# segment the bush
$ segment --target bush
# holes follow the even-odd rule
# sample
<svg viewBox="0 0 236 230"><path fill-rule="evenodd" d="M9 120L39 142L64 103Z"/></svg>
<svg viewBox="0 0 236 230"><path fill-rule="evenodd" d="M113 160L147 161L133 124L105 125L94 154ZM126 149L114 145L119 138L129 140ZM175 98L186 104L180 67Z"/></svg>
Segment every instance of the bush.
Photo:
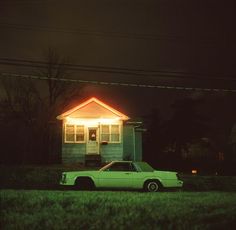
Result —
<svg viewBox="0 0 236 230"><path fill-rule="evenodd" d="M184 182L184 184L183 189L186 191L210 191L214 190L221 191L236 191L236 177L230 176L201 176L193 175L195 176L189 175L184 175L183 174L182 179Z"/></svg>

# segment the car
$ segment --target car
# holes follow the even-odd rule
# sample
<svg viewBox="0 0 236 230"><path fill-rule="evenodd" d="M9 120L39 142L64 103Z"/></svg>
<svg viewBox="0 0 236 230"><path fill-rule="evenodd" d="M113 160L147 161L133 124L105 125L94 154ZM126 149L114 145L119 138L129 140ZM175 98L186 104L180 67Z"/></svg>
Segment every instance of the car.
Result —
<svg viewBox="0 0 236 230"><path fill-rule="evenodd" d="M164 188L181 188L183 185L183 181L180 180L177 172L165 171L158 171L153 169L149 164L145 162L125 161L113 161L100 169L92 171L77 171L63 172L61 179L60 184L66 186L73 186L79 190L90 190L103 188L108 189L136 189L143 190L149 192L155 192L159 191Z"/></svg>

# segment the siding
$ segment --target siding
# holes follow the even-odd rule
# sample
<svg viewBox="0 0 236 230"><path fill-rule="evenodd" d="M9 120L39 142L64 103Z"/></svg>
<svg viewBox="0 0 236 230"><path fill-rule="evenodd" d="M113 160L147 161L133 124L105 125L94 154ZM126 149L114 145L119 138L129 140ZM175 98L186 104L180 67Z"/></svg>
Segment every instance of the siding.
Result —
<svg viewBox="0 0 236 230"><path fill-rule="evenodd" d="M136 130L135 135L135 160L138 161L142 161L142 132L137 132Z"/></svg>
<svg viewBox="0 0 236 230"><path fill-rule="evenodd" d="M84 157L86 150L86 144L84 143L75 144L73 143L63 143L62 146L62 162L65 163L77 163L81 162L84 163Z"/></svg>
<svg viewBox="0 0 236 230"><path fill-rule="evenodd" d="M86 144L78 144L64 143L62 146L62 162L65 163L76 163L81 162L79 163L84 163L86 150ZM100 153L102 158L102 162L110 162L114 160L122 160L123 158L123 144L121 143L116 144L109 143L109 144L100 146Z"/></svg>
<svg viewBox="0 0 236 230"><path fill-rule="evenodd" d="M123 144L124 148L123 152L124 150L123 159L126 160L133 160L134 156L133 158L134 152L134 145L133 130L133 126L131 125L127 125L123 127L124 132L123 135L124 142Z"/></svg>
<svg viewBox="0 0 236 230"><path fill-rule="evenodd" d="M100 148L100 153L102 158L102 162L110 162L114 160L122 160L123 158L123 144L121 143L109 143L106 145L101 145Z"/></svg>
<svg viewBox="0 0 236 230"><path fill-rule="evenodd" d="M130 160L141 161L142 159L142 132L135 132L135 139L134 136L134 127L131 125L127 125L123 127L124 131L124 134L123 132L124 140L124 150L123 159L126 160Z"/></svg>

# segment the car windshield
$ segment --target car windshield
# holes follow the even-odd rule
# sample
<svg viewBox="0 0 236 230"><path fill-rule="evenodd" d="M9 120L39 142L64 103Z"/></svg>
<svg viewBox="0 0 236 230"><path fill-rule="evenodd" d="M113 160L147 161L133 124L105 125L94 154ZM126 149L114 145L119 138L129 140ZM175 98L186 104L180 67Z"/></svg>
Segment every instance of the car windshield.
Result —
<svg viewBox="0 0 236 230"><path fill-rule="evenodd" d="M99 169L99 171L103 171L110 167L113 163L111 161L110 163L106 165Z"/></svg>
<svg viewBox="0 0 236 230"><path fill-rule="evenodd" d="M154 170L148 163L144 162L135 162L135 165L137 169L138 167L138 171L147 172L153 172Z"/></svg>

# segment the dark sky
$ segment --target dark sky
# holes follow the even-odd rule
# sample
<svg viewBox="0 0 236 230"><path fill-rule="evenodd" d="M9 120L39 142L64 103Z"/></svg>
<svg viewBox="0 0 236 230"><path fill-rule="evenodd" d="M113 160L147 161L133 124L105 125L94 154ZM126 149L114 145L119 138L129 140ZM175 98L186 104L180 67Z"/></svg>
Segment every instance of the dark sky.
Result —
<svg viewBox="0 0 236 230"><path fill-rule="evenodd" d="M119 67L137 69L182 71L204 73L222 73L226 75L236 73L234 66L235 60L235 43L236 37L234 33L235 15L235 0L222 1L208 0L120 0L113 1L107 0L78 0L74 1L46 0L0 0L0 16L1 40L0 45L1 57L16 57L14 58L42 60L42 51L49 47L53 47L79 64Z"/></svg>
<svg viewBox="0 0 236 230"><path fill-rule="evenodd" d="M19 59L38 61L43 60L43 53L50 47L56 50L60 54L72 60L73 64L117 68L136 69L148 71L160 71L168 74L161 76L135 76L127 74L81 71L75 73L72 78L117 81L122 81L172 85L189 87L218 87L236 89L235 78L236 74L235 65L236 56L235 16L235 0L114 0L77 0L73 1L47 0L0 0L0 63L2 58ZM94 85L85 87L84 96L98 96L111 103L115 101L124 110L139 116L149 112L151 108L158 107L162 112L163 117L168 116L171 112L170 104L177 98L186 97L206 97L204 111L212 116L216 113L221 114L223 119L227 119L224 113L229 115L232 122L235 93L204 93L192 91L146 89L123 87L104 87ZM30 69L0 64L2 71L24 73L30 73ZM177 77L167 76L171 72L177 73Z"/></svg>

